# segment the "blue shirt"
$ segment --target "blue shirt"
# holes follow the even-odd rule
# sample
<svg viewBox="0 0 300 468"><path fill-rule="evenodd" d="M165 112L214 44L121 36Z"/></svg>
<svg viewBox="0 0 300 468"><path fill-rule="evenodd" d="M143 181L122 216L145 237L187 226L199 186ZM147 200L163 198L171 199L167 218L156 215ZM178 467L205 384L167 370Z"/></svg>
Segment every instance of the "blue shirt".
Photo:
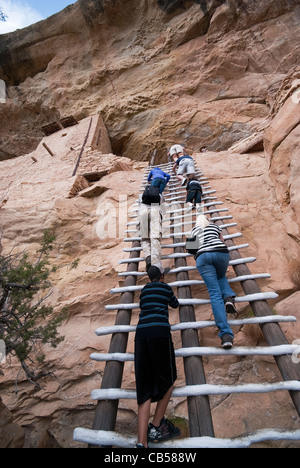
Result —
<svg viewBox="0 0 300 468"><path fill-rule="evenodd" d="M153 168L150 173L147 180L149 183L152 179L159 178L160 178L167 181L167 183L168 183L170 179L170 175L164 172L159 168L158 167L154 169Z"/></svg>
<svg viewBox="0 0 300 468"><path fill-rule="evenodd" d="M193 158L187 155L180 157L176 162L177 165L179 165L181 161L185 159L189 159L193 160Z"/></svg>

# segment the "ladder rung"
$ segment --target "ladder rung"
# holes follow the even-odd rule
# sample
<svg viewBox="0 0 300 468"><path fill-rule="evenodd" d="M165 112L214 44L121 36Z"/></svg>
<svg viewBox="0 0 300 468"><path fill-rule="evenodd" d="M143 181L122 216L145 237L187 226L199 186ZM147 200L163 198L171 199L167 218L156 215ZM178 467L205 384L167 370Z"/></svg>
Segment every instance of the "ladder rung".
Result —
<svg viewBox="0 0 300 468"><path fill-rule="evenodd" d="M187 221L186 221L179 223L173 224L169 226L170 229L173 228L189 225L191 229L195 227L195 222L191 220ZM229 223L231 224L225 224L219 226L222 228L224 228L237 226L237 223ZM230 216L226 218L229 219L233 218ZM218 220L224 219L222 218L218 218Z"/></svg>
<svg viewBox="0 0 300 468"><path fill-rule="evenodd" d="M239 437L223 439L204 436L205 437L192 437L163 442L164 443L149 443L149 448L164 449L186 449L221 448L225 449L232 448L247 448L254 444L272 440L288 440L295 441L300 440L300 430L290 431L284 431L273 429L263 429L253 433L244 435ZM103 446L112 446L120 448L134 448L136 445L136 437L125 436L111 431L93 430L82 428L75 428L73 436L74 441L92 445ZM189 458L190 462L193 459Z"/></svg>
<svg viewBox="0 0 300 468"><path fill-rule="evenodd" d="M188 253L176 253L174 254L164 255L160 258L163 260L170 259L182 258L186 258L193 257L193 255ZM137 263L145 261L145 257L137 257L139 258L129 259L123 259L119 261L119 264ZM243 245L229 247L228 249L229 251L236 250L249 247L249 244L241 244ZM142 248L136 248L140 250L141 252Z"/></svg>
<svg viewBox="0 0 300 468"><path fill-rule="evenodd" d="M229 251L236 250L249 247L249 244L242 244L238 245L234 245L229 247L228 248ZM142 251L143 250L142 247L138 247L134 248L124 249L122 250L127 253L134 252ZM185 254L188 256L192 256L192 254L187 254L189 253ZM162 246L162 248L167 248L166 246Z"/></svg>
<svg viewBox="0 0 300 468"><path fill-rule="evenodd" d="M170 247L170 245L162 244L161 248L169 248L182 247L185 246L185 243L175 243L177 244L172 244L172 246ZM135 247L137 248L133 248L123 249L123 251L127 253L134 252L142 251L142 247ZM235 250L241 248L245 248L249 247L249 244L241 244L243 245L235 246L228 247L228 250ZM242 236L239 232L238 235L224 236L224 238L228 239L240 237Z"/></svg>
<svg viewBox="0 0 300 468"><path fill-rule="evenodd" d="M222 348L212 347L198 347L182 348L175 351L175 357L177 358L195 356L222 356L226 355L243 356L275 356L290 355L297 351L300 347L296 345L278 345L280 346L260 347L233 347L232 349L228 350ZM130 362L134 361L134 353L94 353L89 356L93 360L100 362L116 361L123 362Z"/></svg>
<svg viewBox="0 0 300 468"><path fill-rule="evenodd" d="M185 236L189 236L191 231L195 226L193 224L192 226L192 222L187 222L183 223L179 223L175 225L172 225L168 227L163 227L164 231L166 231L169 229L177 227L180 227L187 224L191 224L191 227L190 225L191 230L189 231L184 232L180 232L170 233L169 237ZM221 229L224 228L234 227L237 226L237 223L230 223L228 224L224 224L219 226ZM140 231L136 230L125 230L125 233L137 233Z"/></svg>
<svg viewBox="0 0 300 468"><path fill-rule="evenodd" d="M271 315L273 316L255 317L246 319L242 319L228 320L229 326L243 326L251 324L279 323L283 322L283 323L287 322L288 323L297 322L297 318L295 316L291 316ZM116 325L118 326L99 327L95 332L97 336L102 336L117 333L130 333L136 331L136 325ZM199 329L211 327L217 326L216 325L215 321L209 320L210 321L186 322L182 322L178 324L171 326L171 331L178 331L190 329Z"/></svg>
<svg viewBox="0 0 300 468"><path fill-rule="evenodd" d="M300 381L286 381L284 382L279 382L270 384L268 383L254 383L235 385L216 385L210 384L185 386L180 388L175 388L172 394L173 398L214 395L225 395L241 393L267 393L286 390L291 391L300 391ZM107 400L130 399L136 399L136 390L116 389L100 389L92 391L91 395L93 400Z"/></svg>
<svg viewBox="0 0 300 468"><path fill-rule="evenodd" d="M250 280L263 279L267 279L271 277L271 275L267 273L263 273L261 274L245 275L232 278L228 279L229 283L241 282L243 281ZM200 285L204 284L204 280L187 280L183 281L176 281L167 284L172 287L180 287ZM110 293L115 294L121 294L125 292L130 292L141 291L145 285L140 285L138 286L133 286L114 288L110 290Z"/></svg>
<svg viewBox="0 0 300 468"><path fill-rule="evenodd" d="M229 235L225 235L223 236L224 240L235 239L233 238L241 237L242 235L242 233L236 233ZM129 242L140 241L143 239L140 237L129 237L131 238L126 238L122 240L125 242ZM162 247L174 248L175 247L185 246L185 243L179 243L175 244L169 244L164 246L164 244L162 244ZM166 239L168 239L167 237Z"/></svg>
<svg viewBox="0 0 300 468"><path fill-rule="evenodd" d="M242 258L234 260L230 260L229 263L230 266L235 266L240 264L251 263L256 261L256 257L249 257L247 258ZM181 272L196 271L198 267L194 266L184 266L186 267L182 267L171 269L169 273L167 274L176 274ZM143 276L147 275L145 271L137 272L139 271L131 272L125 271L127 272L122 272L117 275L120 276ZM138 262L138 260L135 261Z"/></svg>
<svg viewBox="0 0 300 468"><path fill-rule="evenodd" d="M236 303L245 302L251 302L263 300L269 300L278 298L278 294L271 292L265 293L259 293L248 295L237 297L235 299ZM127 310L138 309L140 305L139 303L131 303L127 304L114 304L105 306L105 310ZM210 304L210 299L179 299L179 303L181 306L186 305L203 305Z"/></svg>
<svg viewBox="0 0 300 468"><path fill-rule="evenodd" d="M186 218L191 218L195 216L196 218L199 214L199 212L197 211L192 211L188 213L187 214L184 210L183 213L181 215L170 218L167 218L163 219L163 221L164 223L169 222L173 222L177 220L182 220ZM232 217L230 214L229 216L225 216L213 217L209 220L212 221L212 222L224 219L232 219ZM190 219L190 222L195 222L194 220ZM137 220L136 222L138 224L139 224Z"/></svg>
<svg viewBox="0 0 300 468"><path fill-rule="evenodd" d="M263 300L267 300L276 299L278 298L278 294L273 292L259 292L261 293L251 294L247 295L238 297L238 295L235 299L236 303L251 302ZM210 303L210 300L200 299L180 299L179 301L180 305L200 305Z"/></svg>
<svg viewBox="0 0 300 468"><path fill-rule="evenodd" d="M210 203L206 203L205 206L206 207L218 205L223 205L223 202L212 202ZM168 211L167 210L166 214L170 214L175 213L182 212L183 208L179 208L179 209Z"/></svg>
<svg viewBox="0 0 300 468"><path fill-rule="evenodd" d="M184 232L180 232L170 233L169 237L181 237L186 236L184 237L189 237L191 233L191 231L188 231ZM232 223L228 224L220 225L220 228L226 228L233 227L237 226L237 223ZM191 226L191 228L193 227L195 226ZM132 231L135 232L137 231Z"/></svg>

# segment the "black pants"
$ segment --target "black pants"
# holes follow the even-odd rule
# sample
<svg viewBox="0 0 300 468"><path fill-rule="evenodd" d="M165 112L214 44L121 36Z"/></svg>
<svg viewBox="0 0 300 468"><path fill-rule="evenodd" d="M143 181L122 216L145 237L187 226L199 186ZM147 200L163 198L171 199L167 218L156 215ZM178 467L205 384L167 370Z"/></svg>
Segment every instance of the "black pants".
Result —
<svg viewBox="0 0 300 468"><path fill-rule="evenodd" d="M171 338L166 338L151 338L137 339L135 342L135 370L136 378L137 398L138 406L150 399L154 402L160 401L177 379L177 375L174 348Z"/></svg>
<svg viewBox="0 0 300 468"><path fill-rule="evenodd" d="M200 204L202 199L202 195L200 190L189 190L187 196L186 204L187 203L189 203Z"/></svg>

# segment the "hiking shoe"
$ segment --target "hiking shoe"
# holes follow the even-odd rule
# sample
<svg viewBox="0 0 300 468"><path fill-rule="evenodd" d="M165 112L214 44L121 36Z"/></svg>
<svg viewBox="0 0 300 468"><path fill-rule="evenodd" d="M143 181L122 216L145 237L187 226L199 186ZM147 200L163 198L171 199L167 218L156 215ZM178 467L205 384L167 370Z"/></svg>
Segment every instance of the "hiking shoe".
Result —
<svg viewBox="0 0 300 468"><path fill-rule="evenodd" d="M225 349L231 349L233 346L233 337L231 335L227 334L226 334L222 336L221 341L222 347Z"/></svg>
<svg viewBox="0 0 300 468"><path fill-rule="evenodd" d="M235 304L235 298L233 297L226 297L224 301L227 315L228 314L238 314Z"/></svg>

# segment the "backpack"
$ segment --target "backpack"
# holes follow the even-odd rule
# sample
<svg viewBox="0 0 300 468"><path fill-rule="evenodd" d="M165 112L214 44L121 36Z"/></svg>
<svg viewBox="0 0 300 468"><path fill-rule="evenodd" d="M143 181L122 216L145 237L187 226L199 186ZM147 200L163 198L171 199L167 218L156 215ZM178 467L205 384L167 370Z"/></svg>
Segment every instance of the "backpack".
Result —
<svg viewBox="0 0 300 468"><path fill-rule="evenodd" d="M157 187L150 186L146 186L145 190L142 196L142 202L147 205L156 204L160 204L161 200L160 194L159 192L159 188Z"/></svg>

